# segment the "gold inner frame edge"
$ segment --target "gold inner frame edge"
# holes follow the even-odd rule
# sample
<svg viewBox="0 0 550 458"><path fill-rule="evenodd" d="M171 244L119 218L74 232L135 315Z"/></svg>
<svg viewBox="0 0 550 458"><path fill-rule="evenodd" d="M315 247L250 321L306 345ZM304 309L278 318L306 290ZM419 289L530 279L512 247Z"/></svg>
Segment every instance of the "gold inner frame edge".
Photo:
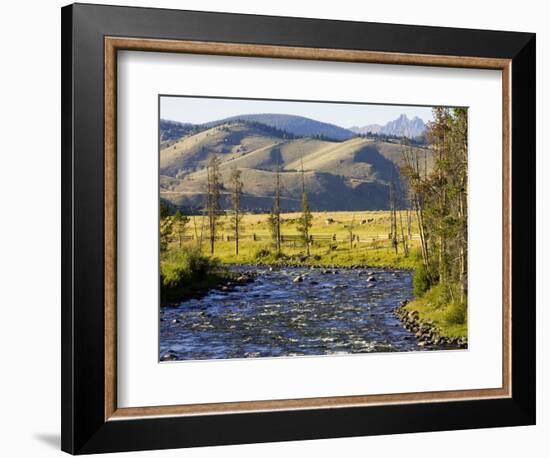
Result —
<svg viewBox="0 0 550 458"><path fill-rule="evenodd" d="M370 51L208 42L115 37L104 37L104 175L105 257L104 274L105 358L104 409L106 421L127 420L147 417L203 415L291 410L353 407L394 404L489 399L511 397L511 192L511 60L491 58L380 52ZM117 197L116 137L117 129L117 54L119 50L154 52L290 59L444 67L490 69L502 71L502 182L503 214L502 221L503 235L502 346L502 374L503 386L499 388L330 397L253 401L118 408L117 400L116 265L117 232L116 219Z"/></svg>

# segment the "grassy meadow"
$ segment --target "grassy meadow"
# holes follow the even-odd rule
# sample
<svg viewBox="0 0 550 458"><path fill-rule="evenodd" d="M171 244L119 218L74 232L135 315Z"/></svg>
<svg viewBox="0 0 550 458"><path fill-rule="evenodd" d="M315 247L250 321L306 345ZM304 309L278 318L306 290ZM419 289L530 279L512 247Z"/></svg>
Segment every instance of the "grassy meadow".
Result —
<svg viewBox="0 0 550 458"><path fill-rule="evenodd" d="M402 244L400 242L397 255L388 237L390 226L390 211L366 211L362 212L314 212L310 232L313 237L309 258L303 259L305 251L303 244L300 240L292 240L298 237L296 222L301 213L281 213L283 242L281 257L276 258L268 222L269 214L244 214L241 223L241 235L239 243L239 254L235 256L235 244L229 216L220 217L216 244L213 257L225 264L275 264L279 263L292 264L304 264L344 266L365 265L375 267L414 268L417 258L416 254L418 243L415 232L416 220L411 221L412 239L407 241L411 251L408 256L404 255ZM203 254L210 256L210 249L206 228L204 228L202 246L200 246L200 235L203 222L201 216L192 217L186 227L184 240L181 246L198 247ZM173 237L169 245L168 256L170 252L179 249L180 243L177 237ZM350 246L349 225L353 225L353 232L355 238ZM402 213L405 237L407 237L406 212ZM191 235L193 240L187 240Z"/></svg>

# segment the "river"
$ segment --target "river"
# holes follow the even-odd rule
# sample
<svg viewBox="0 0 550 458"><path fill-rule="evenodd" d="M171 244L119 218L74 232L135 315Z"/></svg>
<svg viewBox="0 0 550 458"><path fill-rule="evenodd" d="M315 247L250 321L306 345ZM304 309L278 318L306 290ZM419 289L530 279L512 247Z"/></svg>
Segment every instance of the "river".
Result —
<svg viewBox="0 0 550 458"><path fill-rule="evenodd" d="M160 307L160 354L162 360L191 360L266 357L433 350L438 346L421 347L413 334L404 328L392 312L402 300L410 300L412 296L412 272L401 270L357 269L333 269L298 267L273 268L250 266L232 267L236 271L255 271L258 277L252 282L237 286L229 291L214 290L201 298L184 301L173 307ZM300 275L304 281L294 281Z"/></svg>

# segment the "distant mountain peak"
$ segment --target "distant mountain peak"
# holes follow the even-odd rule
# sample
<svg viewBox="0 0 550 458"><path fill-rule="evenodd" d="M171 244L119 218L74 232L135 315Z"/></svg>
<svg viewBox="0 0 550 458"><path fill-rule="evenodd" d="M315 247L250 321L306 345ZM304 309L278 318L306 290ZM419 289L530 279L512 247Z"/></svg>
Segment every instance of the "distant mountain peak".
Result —
<svg viewBox="0 0 550 458"><path fill-rule="evenodd" d="M369 134L367 133L397 136L399 137L404 136L410 138L414 138L420 136L424 133L426 127L424 122L420 117L414 116L411 120L404 112L395 119L385 124L386 125L373 124L360 127L351 127L350 130L358 134Z"/></svg>

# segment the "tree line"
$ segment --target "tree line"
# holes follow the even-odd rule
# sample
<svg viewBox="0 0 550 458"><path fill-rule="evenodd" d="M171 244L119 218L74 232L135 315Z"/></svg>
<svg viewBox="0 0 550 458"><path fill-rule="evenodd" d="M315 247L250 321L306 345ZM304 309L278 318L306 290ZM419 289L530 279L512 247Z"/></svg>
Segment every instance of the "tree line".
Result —
<svg viewBox="0 0 550 458"><path fill-rule="evenodd" d="M218 239L219 218L224 214L221 204L222 189L227 189L229 194L230 208L229 212L230 226L234 241L234 252L237 257L239 253L239 245L242 235L242 219L243 213L242 200L244 184L242 180L242 173L240 169L232 168L227 185L224 185L220 169L221 160L217 155L211 155L207 162L206 171L207 178L205 192L206 196L200 228L198 227L195 216L184 216L178 208L171 217L167 218L171 213L170 208L161 203L160 244L161 252L167 249L170 237L175 233L180 247L182 242L182 237L192 220L197 244L202 247L205 231L208 236L210 254L214 254L216 243ZM273 204L268 220L272 239L277 255L281 254L282 237L281 228L281 194L282 190L280 166L277 165L275 176ZM305 177L303 162L300 170L302 186L301 195L301 202L302 212L297 221L297 229L306 252L309 257L311 240L310 233L313 217L310 209Z"/></svg>
<svg viewBox="0 0 550 458"><path fill-rule="evenodd" d="M467 108L433 108L433 121L428 124L426 134L430 147L423 150L416 149L404 140L403 145L403 164L401 171L407 185L406 195L417 218L420 238L422 265L417 277L422 289L426 290L435 285L440 285L442 294L447 302L466 304L468 287L467 282L467 217L468 213L467 202L468 193L467 184L468 179L467 164L468 147L467 130Z"/></svg>

